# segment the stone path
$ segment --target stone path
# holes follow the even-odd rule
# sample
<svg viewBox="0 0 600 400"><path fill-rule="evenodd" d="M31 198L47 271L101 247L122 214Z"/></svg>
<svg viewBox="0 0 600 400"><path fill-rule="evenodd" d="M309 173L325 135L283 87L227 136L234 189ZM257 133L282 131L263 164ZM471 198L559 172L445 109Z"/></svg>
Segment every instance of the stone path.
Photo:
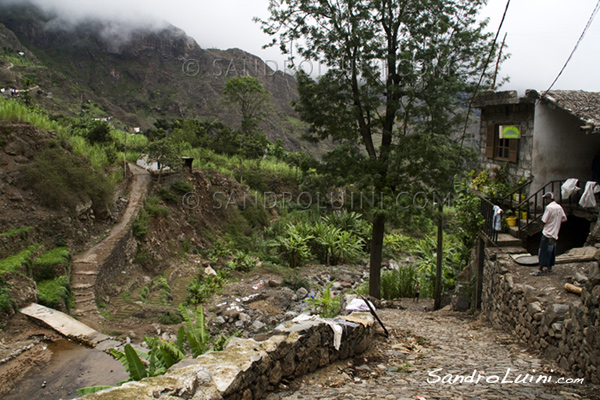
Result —
<svg viewBox="0 0 600 400"><path fill-rule="evenodd" d="M342 362L290 382L288 387L267 396L268 400L332 399L443 400L543 399L547 400L600 399L599 387L589 384L560 384L559 379L574 379L568 374L562 376L551 361L541 359L506 333L492 328L477 319L449 311L425 312L418 310L400 310L384 309L377 312L392 335L389 340L381 337L367 354L350 361ZM449 379L475 380L475 383L445 383Z"/></svg>
<svg viewBox="0 0 600 400"><path fill-rule="evenodd" d="M150 174L144 169L132 164L128 164L130 172L134 175L129 195L129 202L120 222L113 227L109 235L100 242L86 251L74 256L72 263L73 270L72 289L75 297L76 315L80 316L94 314L98 314L95 296L96 279L104 261L111 253L118 242L128 231L139 209L143 204L150 180Z"/></svg>

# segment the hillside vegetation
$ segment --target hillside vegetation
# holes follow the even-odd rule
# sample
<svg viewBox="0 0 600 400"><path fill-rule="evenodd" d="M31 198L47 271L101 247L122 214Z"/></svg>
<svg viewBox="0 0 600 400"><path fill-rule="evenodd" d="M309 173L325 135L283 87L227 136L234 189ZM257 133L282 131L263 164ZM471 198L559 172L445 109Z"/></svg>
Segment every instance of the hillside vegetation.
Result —
<svg viewBox="0 0 600 400"><path fill-rule="evenodd" d="M257 79L273 97L273 107L259 126L271 141L281 139L287 150L307 150L314 153L323 152L319 147L302 139L305 128L290 104L297 96L295 79L290 75L272 69L261 59L238 49L223 51L215 49L203 49L182 31L172 26L153 29L140 29L128 35L128 40L106 38L105 31L132 30L113 22L107 29L108 22L92 21L65 29L52 28L59 16L47 13L30 4L0 3L0 88L13 88L23 91L20 95L32 104L40 105L52 113L78 117L110 118L115 126L125 129L151 127L157 119L217 118L230 127L239 126L242 117L223 103L222 93L228 80L235 77L250 76Z"/></svg>

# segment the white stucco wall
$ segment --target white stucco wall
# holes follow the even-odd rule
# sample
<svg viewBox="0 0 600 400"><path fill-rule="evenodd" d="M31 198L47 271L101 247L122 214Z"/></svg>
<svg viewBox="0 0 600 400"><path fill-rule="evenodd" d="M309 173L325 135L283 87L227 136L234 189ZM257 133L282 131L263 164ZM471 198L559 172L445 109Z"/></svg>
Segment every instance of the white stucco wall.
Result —
<svg viewBox="0 0 600 400"><path fill-rule="evenodd" d="M600 135L589 135L580 131L581 122L577 118L558 108L554 108L542 102L538 102L535 109L533 140L532 170L534 178L532 190L537 190L550 181L577 177L580 181L579 186L584 188L585 182L592 179L592 161L594 157L600 150Z"/></svg>

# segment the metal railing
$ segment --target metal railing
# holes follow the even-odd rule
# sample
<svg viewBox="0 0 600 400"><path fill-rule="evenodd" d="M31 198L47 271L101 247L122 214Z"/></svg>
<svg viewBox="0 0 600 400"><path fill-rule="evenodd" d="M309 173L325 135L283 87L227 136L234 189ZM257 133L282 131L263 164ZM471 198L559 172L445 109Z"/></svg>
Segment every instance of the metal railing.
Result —
<svg viewBox="0 0 600 400"><path fill-rule="evenodd" d="M556 180L548 183L530 195L526 197L526 194L532 181L530 180L502 198L494 198L488 199L482 194L477 194L481 199L481 213L485 221L482 230L493 242L497 242L498 232L494 230L493 217L494 213L493 208L495 203L507 211L512 210L518 213L525 212L527 217L521 219L522 215L518 215L519 222L517 223L518 237L521 237L522 232L541 219L545 209L545 205L542 197L544 193L549 192L554 193L555 199L559 204L570 208L577 207L582 194L580 189L567 198L563 199L562 194L562 186L566 180Z"/></svg>
<svg viewBox="0 0 600 400"><path fill-rule="evenodd" d="M545 192L552 192L556 201L563 206L568 206L569 208L578 207L579 200L582 194L580 190L575 192L565 199L562 196L562 186L567 180L556 180L548 183L517 205L518 209L527 209L527 218L524 224L519 224L519 237L522 230L526 229L541 218L545 209L545 205L542 197Z"/></svg>
<svg viewBox="0 0 600 400"><path fill-rule="evenodd" d="M499 232L494 229L494 204L489 200L481 193L477 193L477 194L481 201L480 207L480 211L482 215L484 220L484 224L482 228L483 233L493 242L497 241Z"/></svg>

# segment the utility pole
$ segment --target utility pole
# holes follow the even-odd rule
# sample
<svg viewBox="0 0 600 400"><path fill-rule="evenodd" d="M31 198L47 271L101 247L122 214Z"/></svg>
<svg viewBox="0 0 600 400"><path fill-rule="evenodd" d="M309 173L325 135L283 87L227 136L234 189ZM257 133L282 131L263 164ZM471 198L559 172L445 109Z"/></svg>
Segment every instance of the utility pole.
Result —
<svg viewBox="0 0 600 400"><path fill-rule="evenodd" d="M125 139L124 144L124 162L123 169L124 179L128 178L127 177L127 136L127 132L128 131L124 130Z"/></svg>

